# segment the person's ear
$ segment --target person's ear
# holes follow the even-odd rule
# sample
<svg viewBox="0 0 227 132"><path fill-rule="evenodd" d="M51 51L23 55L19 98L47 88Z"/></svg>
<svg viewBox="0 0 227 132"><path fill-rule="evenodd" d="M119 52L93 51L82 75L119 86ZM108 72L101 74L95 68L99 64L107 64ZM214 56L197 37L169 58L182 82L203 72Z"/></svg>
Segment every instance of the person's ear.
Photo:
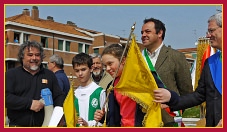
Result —
<svg viewBox="0 0 227 132"><path fill-rule="evenodd" d="M158 34L158 37L162 38L163 34L163 30L160 30Z"/></svg>
<svg viewBox="0 0 227 132"><path fill-rule="evenodd" d="M50 62L53 63L53 67L57 66L56 65L56 62Z"/></svg>

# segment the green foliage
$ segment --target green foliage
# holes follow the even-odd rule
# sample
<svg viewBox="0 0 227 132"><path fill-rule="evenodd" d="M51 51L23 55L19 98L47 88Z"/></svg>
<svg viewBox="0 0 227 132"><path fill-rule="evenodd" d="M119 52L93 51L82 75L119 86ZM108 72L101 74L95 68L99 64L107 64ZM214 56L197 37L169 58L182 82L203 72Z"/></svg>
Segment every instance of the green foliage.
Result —
<svg viewBox="0 0 227 132"><path fill-rule="evenodd" d="M200 106L194 106L196 107L189 108L185 110L182 116L184 118L200 118Z"/></svg>

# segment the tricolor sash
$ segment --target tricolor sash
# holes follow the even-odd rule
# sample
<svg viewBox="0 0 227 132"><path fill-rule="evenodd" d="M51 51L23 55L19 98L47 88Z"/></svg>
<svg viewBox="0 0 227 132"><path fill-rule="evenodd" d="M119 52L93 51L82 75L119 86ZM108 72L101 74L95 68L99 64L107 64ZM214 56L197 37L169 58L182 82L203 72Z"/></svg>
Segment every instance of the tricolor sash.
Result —
<svg viewBox="0 0 227 132"><path fill-rule="evenodd" d="M211 73L213 81L215 85L215 86L221 95L222 95L222 66L221 53L220 51L210 57L208 59L209 66Z"/></svg>
<svg viewBox="0 0 227 132"><path fill-rule="evenodd" d="M145 59L148 65L150 70L151 70L152 74L155 78L155 80L159 88L166 88L165 84L163 83L160 77L156 71L148 55L147 50L147 49L142 50L144 51L144 54L143 54L145 57ZM183 119L182 118L182 110L171 112L173 111L170 111L169 107L167 108L165 108L165 110L170 116L174 117L174 119L176 123L180 123L183 125L179 125L177 124L173 126L177 126L180 127L185 125L183 123L182 120L179 122L179 118Z"/></svg>

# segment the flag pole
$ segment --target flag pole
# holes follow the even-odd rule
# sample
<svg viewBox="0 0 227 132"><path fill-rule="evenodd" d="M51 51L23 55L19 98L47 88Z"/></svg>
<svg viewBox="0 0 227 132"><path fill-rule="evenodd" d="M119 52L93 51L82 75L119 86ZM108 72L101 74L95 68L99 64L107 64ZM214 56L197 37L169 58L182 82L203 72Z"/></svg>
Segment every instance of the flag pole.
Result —
<svg viewBox="0 0 227 132"><path fill-rule="evenodd" d="M126 44L123 51L122 55L120 59L120 62L118 66L117 70L114 75L113 82L112 80L111 86L113 86L114 81L116 78L116 76L119 70L120 66L121 63L125 53L128 45L129 45L129 42L131 39L132 34L135 28L135 24L136 24L135 22L131 28L131 30Z"/></svg>
<svg viewBox="0 0 227 132"><path fill-rule="evenodd" d="M126 49L129 44L129 42L131 39L132 34L135 28L136 21L131 28L131 30L126 44L123 51L122 55L120 59L120 62L116 71L114 75L113 80L111 83L111 84L108 89L107 92L106 100L105 101L102 107L102 110L105 109L105 106L108 101L108 98L110 93L113 89L113 87L114 89L113 84L116 78L116 76L120 67L120 65L122 61L124 55L126 51ZM106 115L108 114L105 114L105 119L103 124L106 124ZM95 127L97 127L98 123L99 122L96 122ZM107 107L108 109L108 106Z"/></svg>

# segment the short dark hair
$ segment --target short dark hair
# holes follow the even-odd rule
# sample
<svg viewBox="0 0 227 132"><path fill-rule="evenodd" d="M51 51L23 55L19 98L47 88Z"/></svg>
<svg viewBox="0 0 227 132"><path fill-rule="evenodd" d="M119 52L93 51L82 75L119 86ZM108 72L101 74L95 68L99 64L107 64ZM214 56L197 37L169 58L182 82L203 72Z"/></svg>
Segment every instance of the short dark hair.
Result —
<svg viewBox="0 0 227 132"><path fill-rule="evenodd" d="M145 24L149 22L153 22L155 26L156 34L158 34L162 29L163 33L162 38L163 41L165 37L166 27L165 29L165 24L161 21L157 19L153 18L150 18L146 19L142 22Z"/></svg>
<svg viewBox="0 0 227 132"><path fill-rule="evenodd" d="M75 65L81 65L86 64L91 70L93 63L93 61L91 56L85 53L80 53L76 55L75 55L72 60L72 64L74 68Z"/></svg>

